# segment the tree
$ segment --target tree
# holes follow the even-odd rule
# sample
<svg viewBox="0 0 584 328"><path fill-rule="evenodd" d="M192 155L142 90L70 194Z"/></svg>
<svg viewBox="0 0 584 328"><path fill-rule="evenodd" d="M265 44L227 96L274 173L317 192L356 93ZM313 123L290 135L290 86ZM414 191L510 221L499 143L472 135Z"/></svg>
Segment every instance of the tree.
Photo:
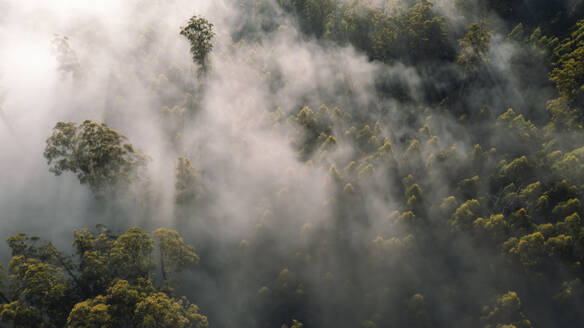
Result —
<svg viewBox="0 0 584 328"><path fill-rule="evenodd" d="M300 328L304 327L303 323L302 323L295 319L292 320L292 324L293 325L289 326L285 324L282 325L281 328L289 328L287 327L294 328Z"/></svg>
<svg viewBox="0 0 584 328"><path fill-rule="evenodd" d="M304 3L303 13L305 18L307 22L306 27L309 31L319 37L324 33L325 25L328 16L332 13L335 8L335 4L333 0L306 0Z"/></svg>
<svg viewBox="0 0 584 328"><path fill-rule="evenodd" d="M571 101L566 97L561 97L547 101L546 108L550 117L550 121L546 128L548 130L555 131L559 131L582 130L582 117L581 110L571 107Z"/></svg>
<svg viewBox="0 0 584 328"><path fill-rule="evenodd" d="M151 294L136 304L135 315L135 319L138 323L139 327L150 328L166 327L171 328L179 328L183 327L202 328L208 326L206 317L199 314L197 306L189 302L184 298L177 300L170 298L164 293L157 292Z"/></svg>
<svg viewBox="0 0 584 328"><path fill-rule="evenodd" d="M485 324L485 328L505 327L528 328L532 327L531 323L521 311L521 302L516 292L510 291L504 294L498 295L493 299L490 305L483 307L483 315L481 319Z"/></svg>
<svg viewBox="0 0 584 328"><path fill-rule="evenodd" d="M78 279L81 282L80 287L80 294L83 297L91 297L105 293L112 279L112 273L109 266L110 258L110 251L117 236L111 234L109 230L104 227L100 227L99 231L94 233L85 228L80 231L74 230L74 240L73 245L76 251L75 254L80 258L77 270L79 272Z"/></svg>
<svg viewBox="0 0 584 328"><path fill-rule="evenodd" d="M475 199L470 199L472 200L468 200L457 208L450 220L451 226L456 229L463 230L471 228L473 223L476 219L480 213L481 207L479 201Z"/></svg>
<svg viewBox="0 0 584 328"><path fill-rule="evenodd" d="M146 278L153 265L152 262L153 241L149 235L142 228L130 228L126 233L118 237L113 243L110 252L110 256L113 267L116 272L117 276L121 277L130 281L134 281L139 278Z"/></svg>
<svg viewBox="0 0 584 328"><path fill-rule="evenodd" d="M212 40L215 34L213 30L213 24L206 20L205 18L196 16L191 17L185 26L181 27L180 34L188 39L191 45L190 51L191 51L193 57L193 61L197 63L201 66L203 73L207 70L208 66L207 62L208 56L213 47Z"/></svg>
<svg viewBox="0 0 584 328"><path fill-rule="evenodd" d="M167 280L170 272L179 272L187 268L194 263L198 262L199 258L192 246L185 244L183 238L175 231L162 228L159 228L152 233L153 237L157 242L160 253L160 268L164 279Z"/></svg>
<svg viewBox="0 0 584 328"><path fill-rule="evenodd" d="M179 156L175 170L175 203L179 205L187 205L204 197L205 192L206 193L201 172L195 168L187 158Z"/></svg>
<svg viewBox="0 0 584 328"><path fill-rule="evenodd" d="M69 326L74 327L191 327L202 328L208 325L206 317L198 313L198 307L186 299L167 294L166 281L159 287L153 285L152 274L156 269L151 260L155 248L153 238L140 228L132 228L120 236L113 235L103 227L95 234L86 229L75 231L75 256L66 256L49 242L40 244L38 238L19 234L7 239L13 256L9 266L9 294L0 294L0 321L14 327L39 327L48 328ZM198 259L191 246L185 244L177 231L158 229L154 234L161 254L174 271L180 271Z"/></svg>
<svg viewBox="0 0 584 328"><path fill-rule="evenodd" d="M473 226L489 234L492 239L498 242L506 239L509 229L509 225L502 214L498 214L494 215L491 215L488 219L484 218L479 218L474 221Z"/></svg>
<svg viewBox="0 0 584 328"><path fill-rule="evenodd" d="M64 317L61 311L61 306L68 303L65 295L66 289L65 281L62 275L62 270L54 265L48 263L44 263L34 258L28 258L21 255L17 255L12 258L9 265L10 279L12 281L11 290L15 291L13 299L16 301L12 305L20 309L15 312L25 311L30 313L35 321L43 318L47 318L48 327L57 326L63 321Z"/></svg>
<svg viewBox="0 0 584 328"><path fill-rule="evenodd" d="M397 18L397 23L401 30L400 33L401 42L406 45L408 58L414 62L422 61L432 59L444 59L449 57L450 48L446 36L446 29L447 25L445 16L437 16L433 10L433 3L426 0L420 0L419 2Z"/></svg>
<svg viewBox="0 0 584 328"><path fill-rule="evenodd" d="M50 166L49 171L58 176L67 170L76 174L82 184L88 184L92 191L97 193L108 187L113 187L122 182L129 183L135 180L138 176L138 169L144 166L147 160L147 156L134 150L133 146L126 142L127 138L118 132L110 128L104 123L99 124L90 120L86 120L79 126L72 122L59 122L55 125L53 134L47 140L44 155Z"/></svg>
<svg viewBox="0 0 584 328"><path fill-rule="evenodd" d="M540 265L545 254L545 238L541 232L536 232L531 234L522 236L521 238L512 237L503 244L503 248L507 250L508 254L512 257L516 259L527 268L536 269Z"/></svg>
<svg viewBox="0 0 584 328"><path fill-rule="evenodd" d="M501 167L499 171L499 177L504 183L502 184L513 182L522 183L531 176L531 165L528 160L526 156L522 156L512 160L511 162L501 162Z"/></svg>
<svg viewBox="0 0 584 328"><path fill-rule="evenodd" d="M83 77L83 73L79 62L76 54L71 48L69 44L69 38L66 36L62 36L55 34L52 42L53 44L53 48L56 54L56 58L58 62L58 69L61 73L61 78L65 78L69 73L77 80Z"/></svg>
<svg viewBox="0 0 584 328"><path fill-rule="evenodd" d="M472 74L477 74L481 64L485 61L484 56L489 48L491 35L488 24L485 20L480 22L471 24L467 29L465 37L458 41L461 48L460 53L456 61L463 66L466 71Z"/></svg>
<svg viewBox="0 0 584 328"><path fill-rule="evenodd" d="M584 95L584 20L580 20L574 27L574 31L553 50L553 64L554 68L550 74L550 80L555 83L559 94L563 97L567 98L571 102L575 101L581 106Z"/></svg>
<svg viewBox="0 0 584 328"><path fill-rule="evenodd" d="M431 327L430 321L428 315L426 308L426 303L423 295L419 293L416 293L406 300L406 307L407 311L406 315L409 328L410 327Z"/></svg>
<svg viewBox="0 0 584 328"><path fill-rule="evenodd" d="M433 9L433 4L426 0L422 0L409 8L401 11L396 16L390 16L379 11L373 13L372 54L372 58L388 61L396 59L403 61L415 63L431 60L447 59L451 56L451 48L447 41L446 34L447 23L445 17L436 15Z"/></svg>
<svg viewBox="0 0 584 328"><path fill-rule="evenodd" d="M198 313L198 307L184 298L175 299L162 292L156 291L149 280L141 280L135 284L131 284L124 280L119 280L109 288L106 295L97 297L77 303L73 308L67 319L68 327L132 327L155 328L159 327L178 328L203 328L208 326L207 318Z"/></svg>

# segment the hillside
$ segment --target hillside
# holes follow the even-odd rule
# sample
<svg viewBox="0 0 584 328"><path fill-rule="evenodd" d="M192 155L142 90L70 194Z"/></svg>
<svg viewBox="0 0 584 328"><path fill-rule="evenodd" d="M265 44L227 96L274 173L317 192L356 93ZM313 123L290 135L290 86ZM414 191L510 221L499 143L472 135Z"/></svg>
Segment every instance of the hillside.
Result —
<svg viewBox="0 0 584 328"><path fill-rule="evenodd" d="M0 326L5 327L421 327L456 327L515 328L584 326L584 204L584 0L231 0L209 1L166 0L90 1L0 1L0 237L8 242L0 248Z"/></svg>

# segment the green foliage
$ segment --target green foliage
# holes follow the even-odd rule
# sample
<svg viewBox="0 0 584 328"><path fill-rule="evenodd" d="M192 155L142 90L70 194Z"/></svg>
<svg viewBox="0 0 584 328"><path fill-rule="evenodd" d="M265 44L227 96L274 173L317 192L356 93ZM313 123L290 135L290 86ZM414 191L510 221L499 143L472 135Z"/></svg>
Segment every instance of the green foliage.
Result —
<svg viewBox="0 0 584 328"><path fill-rule="evenodd" d="M508 39L518 42L524 41L523 40L525 33L525 29L523 23L520 23L514 27L507 37Z"/></svg>
<svg viewBox="0 0 584 328"><path fill-rule="evenodd" d="M546 240L544 245L549 256L557 258L569 258L572 253L572 249L574 242L574 238L571 236L567 236L562 234L554 237L551 237Z"/></svg>
<svg viewBox="0 0 584 328"><path fill-rule="evenodd" d="M123 279L134 281L139 278L146 278L152 266L152 258L151 254L154 248L150 235L140 228L130 228L126 233L118 237L113 243L110 252L111 261L117 272L117 275Z"/></svg>
<svg viewBox="0 0 584 328"><path fill-rule="evenodd" d="M494 298L490 305L484 307L481 319L485 324L484 327L487 328L504 327L508 326L520 328L532 328L531 322L527 319L521 311L521 302L516 292L510 291Z"/></svg>
<svg viewBox="0 0 584 328"><path fill-rule="evenodd" d="M491 236L495 240L499 242L504 240L507 238L509 231L509 223L505 219L504 215L500 214L495 215L491 215L488 219L482 218L476 219L473 223L474 228L482 230Z"/></svg>
<svg viewBox="0 0 584 328"><path fill-rule="evenodd" d="M507 221L509 222L510 226L511 232L516 235L523 235L528 233L533 230L532 219L524 208L522 208L512 213L507 217Z"/></svg>
<svg viewBox="0 0 584 328"><path fill-rule="evenodd" d="M513 109L509 108L506 112L498 117L497 122L499 124L506 128L509 134L516 138L517 142L532 142L537 141L538 136L536 126L530 121L525 119L522 114L516 114Z"/></svg>
<svg viewBox="0 0 584 328"><path fill-rule="evenodd" d="M175 272L179 272L190 267L199 260L199 256L194 252L194 248L192 246L185 244L183 239L176 231L160 228L152 232L152 236L158 245L160 260L160 266L164 279L168 279L169 273Z"/></svg>
<svg viewBox="0 0 584 328"><path fill-rule="evenodd" d="M537 182L531 184L522 189L519 195L520 200L527 204L529 208L533 208L535 205L535 203L542 194L543 192L543 187L541 183L542 182L537 181Z"/></svg>
<svg viewBox="0 0 584 328"><path fill-rule="evenodd" d="M104 293L109 286L110 282L113 278L110 256L110 251L117 237L113 235L106 229L102 227L98 233L93 233L84 228L80 231L74 229L74 240L73 245L76 251L76 255L80 258L79 264L77 269L79 273L78 278L81 283L79 287L81 290L81 295L98 295Z"/></svg>
<svg viewBox="0 0 584 328"><path fill-rule="evenodd" d="M389 62L398 59L404 61L420 62L450 57L450 48L446 35L446 19L433 11L433 4L425 0L418 1L412 6L395 6L390 10L386 10L369 1L299 0L279 0L280 4L285 10L293 12L297 15L303 30L309 34L333 40L341 44L349 43L364 51L373 59Z"/></svg>
<svg viewBox="0 0 584 328"><path fill-rule="evenodd" d="M530 165L525 155L520 157L515 159L508 163L504 162L499 171L499 176L507 181L520 182L524 182L530 175Z"/></svg>
<svg viewBox="0 0 584 328"><path fill-rule="evenodd" d="M475 199L472 199L465 202L457 208L451 218L451 224L454 228L462 230L466 230L471 228L473 223L480 214L480 205L479 201Z"/></svg>
<svg viewBox="0 0 584 328"><path fill-rule="evenodd" d="M175 170L175 203L179 205L187 205L203 198L207 192L203 180L202 173L195 168L187 158L181 156L178 159Z"/></svg>
<svg viewBox="0 0 584 328"><path fill-rule="evenodd" d="M503 246L507 251L509 255L515 258L526 267L532 269L537 269L541 263L545 253L545 239L541 232L535 232L529 235L525 235L518 239L514 237L510 238Z"/></svg>
<svg viewBox="0 0 584 328"><path fill-rule="evenodd" d="M18 301L12 302L0 305L0 321L5 322L10 322L17 328L42 327L51 327L44 323L42 319L37 312L34 307L28 306Z"/></svg>
<svg viewBox="0 0 584 328"><path fill-rule="evenodd" d="M146 328L164 327L177 328L203 328L208 326L206 317L198 313L198 306L189 303L185 298L178 300L171 299L164 293L159 292L152 294L138 302L135 309L134 314L139 326Z"/></svg>
<svg viewBox="0 0 584 328"><path fill-rule="evenodd" d="M547 107L550 117L550 123L545 127L549 130L556 131L582 130L581 114L579 110L571 108L570 101L565 97L561 97L548 101Z"/></svg>
<svg viewBox="0 0 584 328"><path fill-rule="evenodd" d="M154 286L151 275L154 270L151 259L154 247L152 238L156 239L160 255L163 272L178 272L188 267L198 259L191 246L185 244L177 232L165 229L157 229L151 236L139 228L132 228L120 236L115 236L103 227L95 234L86 229L74 232L77 260L65 255L54 248L51 243L38 244L38 238L19 234L7 239L13 255L9 265L9 296L2 294L4 299L0 305L0 321L18 327L81 327L207 327L207 318L198 313L198 307L184 298L175 298Z"/></svg>
<svg viewBox="0 0 584 328"><path fill-rule="evenodd" d="M579 200L575 198L574 199L570 199L564 202L560 203L553 208L552 213L555 217L559 219L574 213L582 213L582 208Z"/></svg>
<svg viewBox="0 0 584 328"><path fill-rule="evenodd" d="M415 62L433 59L448 58L450 49L446 37L446 29L447 23L444 17L436 15L433 11L433 4L427 0L422 0L410 8L394 16L389 16L379 12L374 12L375 27L372 42L373 43L372 52L373 58L388 61L399 59Z"/></svg>
<svg viewBox="0 0 584 328"><path fill-rule="evenodd" d="M68 327L86 327L97 328L111 326L112 318L109 312L110 306L105 303L105 298L101 296L96 297L96 298L77 303L73 308L67 320Z"/></svg>
<svg viewBox="0 0 584 328"><path fill-rule="evenodd" d="M581 223L581 219L579 214L578 213L574 213L564 218L566 219L562 221L557 223L556 226L556 230L563 233L574 236L577 236L580 231Z"/></svg>
<svg viewBox="0 0 584 328"><path fill-rule="evenodd" d="M471 24L466 30L466 36L458 41L461 49L457 61L468 73L473 74L477 73L481 65L485 60L484 56L487 52L489 48L492 33L489 31L489 27L487 21L479 21L481 22Z"/></svg>
<svg viewBox="0 0 584 328"><path fill-rule="evenodd" d="M461 180L458 184L457 187L458 192L464 196L465 198L470 199L475 198L477 195L479 187L479 176L475 176L470 178Z"/></svg>
<svg viewBox="0 0 584 328"><path fill-rule="evenodd" d="M580 20L575 26L573 32L556 47L553 52L554 63L554 67L550 75L550 80L556 84L559 94L571 101L577 101L581 104L581 97L584 90L584 20Z"/></svg>
<svg viewBox="0 0 584 328"><path fill-rule="evenodd" d="M307 21L311 25L307 26L309 30L314 32L317 36L321 36L324 32L324 23L330 14L333 12L335 4L333 0L305 0L304 3L303 12L303 16Z"/></svg>
<svg viewBox="0 0 584 328"><path fill-rule="evenodd" d="M285 322L295 328L307 326L416 327L532 327L524 312L538 325L557 320L556 326L574 326L584 318L578 310L584 296L581 280L584 242L581 202L584 190L584 149L582 145L582 20L569 31L560 31L558 24L573 24L580 15L561 14L541 22L541 8L554 9L559 5L536 0L533 18L524 18L519 0L457 1L452 13L449 1L279 0L280 9L264 0L236 2L247 17L236 16L232 24L242 31L225 31L238 43L221 47L217 58L250 68L250 85L266 86L273 94L259 103L271 106L288 86L280 71L279 40L292 29L281 24L297 25L306 35L294 35L294 43L309 40L310 49L341 50L344 57L354 49L369 60L364 76L350 76L336 63L324 63L333 74L315 75L319 87L283 102L284 110L234 111L236 127L266 138L287 139L299 161L283 168L280 178L270 174L241 199L242 217L233 220L252 224L226 239L219 233L235 211L222 211L205 184L224 172L221 168L206 177L184 156L176 161L174 195L174 204L155 213L171 213L175 218L209 217L195 234L205 236L203 254L213 257L201 263L202 274L189 281L188 292L197 293L208 276L217 295L203 295L201 302L230 299L213 312L220 326L277 326ZM207 327L207 320L175 287L200 258L175 230L159 229L150 234L137 227L119 235L100 227L75 231L72 257L33 237L19 234L7 239L13 255L8 276L0 280L0 321L10 327ZM133 149L124 136L104 125L88 121L81 124L59 122L47 142L45 154L53 173L73 172L95 192L104 193L137 180L147 158ZM181 141L204 93L185 81L186 71L170 70L153 74L148 81L164 120L164 142L172 144L175 155L194 151ZM179 33L190 42L192 58L203 74L208 71L215 33L213 24L195 15ZM75 75L80 66L65 38L56 41L60 71ZM350 104L351 108L312 107L320 101ZM231 187L232 177L226 177L216 191ZM357 94L364 86L372 96L363 101ZM482 297L510 290L505 293L486 302ZM535 297L523 305L517 294ZM247 142L229 137L237 146ZM164 61L151 66L164 69ZM291 20L279 10L294 14ZM358 85L365 79L373 83Z"/></svg>
<svg viewBox="0 0 584 328"><path fill-rule="evenodd" d="M47 140L44 156L51 166L49 170L57 176L68 170L76 174L82 184L88 184L92 191L97 192L103 191L107 187L112 187L122 183L130 183L138 178L138 169L145 165L147 156L135 151L132 145L124 142L128 139L116 131L109 128L105 123L100 124L87 120L78 126L71 122L58 122L54 128L54 132Z"/></svg>
<svg viewBox="0 0 584 328"><path fill-rule="evenodd" d="M304 327L303 323L302 323L295 319L292 320L292 324L293 325L289 326L285 324L282 325L281 328L302 328Z"/></svg>
<svg viewBox="0 0 584 328"><path fill-rule="evenodd" d="M165 293L156 291L149 281L142 280L133 285L124 280L117 280L108 290L106 295L97 297L77 303L73 308L67 319L68 327L162 327L185 328L202 328L208 326L207 318L198 313L198 307L184 298L177 299L171 298Z"/></svg>
<svg viewBox="0 0 584 328"><path fill-rule="evenodd" d="M190 50L194 62L199 64L204 72L208 69L208 58L209 54L212 50L213 46L212 40L215 34L213 30L213 24L204 18L196 15L191 17L185 26L181 27L180 34L186 38L190 42L191 46Z"/></svg>
<svg viewBox="0 0 584 328"><path fill-rule="evenodd" d="M48 316L51 323L57 325L62 319L60 311L61 304L66 303L65 294L66 288L61 269L51 264L45 263L33 258L27 258L21 255L17 255L12 258L9 265L10 279L13 283L11 285L11 289L15 291L15 299L19 302L21 306L30 306L35 308L36 316L41 317Z"/></svg>

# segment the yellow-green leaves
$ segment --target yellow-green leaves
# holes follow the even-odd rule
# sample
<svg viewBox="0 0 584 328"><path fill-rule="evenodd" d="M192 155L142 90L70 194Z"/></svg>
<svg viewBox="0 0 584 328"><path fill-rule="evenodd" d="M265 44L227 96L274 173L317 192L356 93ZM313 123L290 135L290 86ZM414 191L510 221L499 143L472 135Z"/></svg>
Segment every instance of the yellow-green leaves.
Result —
<svg viewBox="0 0 584 328"><path fill-rule="evenodd" d="M198 307L190 302L185 298L175 299L162 292L157 292L147 280L139 280L133 285L124 280L119 280L107 290L107 294L77 303L73 308L67 319L68 327L89 327L93 328L112 327L138 327L201 328L208 327L207 317L198 313Z"/></svg>
<svg viewBox="0 0 584 328"><path fill-rule="evenodd" d="M4 305L0 309L0 316L3 321L15 323L32 321L41 324L34 327L43 326L40 322L46 321L40 318L45 317L50 324L57 325L64 319L63 313L58 310L69 301L65 298L66 285L61 269L51 264L45 263L33 258L27 258L21 255L13 256L9 266L11 284L10 288L13 293L14 302L10 304ZM26 327L24 324L19 327Z"/></svg>
<svg viewBox="0 0 584 328"><path fill-rule="evenodd" d="M109 128L105 123L100 124L87 120L78 126L71 122L58 122L54 128L53 134L47 139L44 155L50 166L50 171L58 175L66 171L70 171L76 174L82 184L88 184L92 191L97 192L101 191L106 187L112 187L121 182L128 183L136 179L138 175L136 170L145 165L147 157L133 149L132 145L126 142L126 137L116 131Z"/></svg>
<svg viewBox="0 0 584 328"><path fill-rule="evenodd" d="M465 37L458 41L461 48L460 54L457 59L458 63L462 65L466 71L472 74L477 74L481 64L485 61L484 56L489 49L491 34L487 21L480 21L480 22L472 24L467 28Z"/></svg>
<svg viewBox="0 0 584 328"><path fill-rule="evenodd" d="M0 322L6 322L11 323L17 328L39 327L43 327L43 322L35 308L31 306L28 306L19 301L15 301L8 303L0 305Z"/></svg>
<svg viewBox="0 0 584 328"><path fill-rule="evenodd" d="M154 248L150 235L140 228L130 228L126 233L122 235L113 243L110 255L112 264L115 268L120 278L134 280L142 277L146 277L152 265L152 252Z"/></svg>
<svg viewBox="0 0 584 328"><path fill-rule="evenodd" d="M541 263L542 259L545 255L544 241L545 241L543 234L540 232L536 232L531 234L522 236L521 238L511 238L504 243L503 247L508 250L508 254L517 258L526 268L536 269Z"/></svg>
<svg viewBox="0 0 584 328"><path fill-rule="evenodd" d="M99 296L94 299L83 301L76 304L73 308L67 320L68 327L73 328L99 328L111 326L112 318L108 311L110 306L104 303L106 297Z"/></svg>
<svg viewBox="0 0 584 328"><path fill-rule="evenodd" d="M98 232L92 232L87 229L74 232L75 259L60 252L50 243L39 243L38 238L19 234L7 239L14 253L9 266L9 294L0 293L0 320L16 327L96 327L207 327L207 318L198 313L198 308L184 299L176 299L167 294L166 275L161 287L154 286L152 277L155 270L152 260L155 239L160 252L163 273L179 272L199 260L191 245L187 245L176 231L158 228L151 236L140 228L132 228L120 236L114 236L106 228L98 226Z"/></svg>
<svg viewBox="0 0 584 328"><path fill-rule="evenodd" d="M136 322L138 327L149 328L167 327L170 328L187 328L185 327L200 328L207 327L208 325L206 317L198 313L198 308L195 304L190 304L185 298L177 300L169 298L166 294L158 292L159 293L153 293L146 297L136 304L134 313Z"/></svg>
<svg viewBox="0 0 584 328"><path fill-rule="evenodd" d="M454 213L451 218L451 224L454 228L458 229L463 230L471 228L473 223L480 213L480 209L481 209L479 201L475 199L472 199L467 201L458 207Z"/></svg>
<svg viewBox="0 0 584 328"><path fill-rule="evenodd" d="M292 324L293 325L289 326L285 324L282 325L281 328L302 328L304 327L303 323L302 323L295 319L292 320Z"/></svg>
<svg viewBox="0 0 584 328"><path fill-rule="evenodd" d="M573 101L581 98L584 90L584 35L584 20L580 20L575 26L575 30L554 49L553 54L555 60L553 69L550 75L550 80L555 83L560 95Z"/></svg>
<svg viewBox="0 0 584 328"><path fill-rule="evenodd" d="M521 311L521 302L516 292L510 291L504 294L496 296L491 303L483 308L483 315L480 319L485 323L484 328L506 327L527 328L531 328L532 326L530 321L526 319L525 315Z"/></svg>
<svg viewBox="0 0 584 328"><path fill-rule="evenodd" d="M503 161L499 172L499 177L506 181L518 182L522 182L529 177L531 166L526 156L522 156L515 159L508 163Z"/></svg>
<svg viewBox="0 0 584 328"><path fill-rule="evenodd" d="M199 256L194 252L194 248L190 245L185 244L183 239L176 231L160 228L151 233L157 244L159 251L161 270L164 278L167 279L168 274L174 272L179 272L191 266L199 261Z"/></svg>

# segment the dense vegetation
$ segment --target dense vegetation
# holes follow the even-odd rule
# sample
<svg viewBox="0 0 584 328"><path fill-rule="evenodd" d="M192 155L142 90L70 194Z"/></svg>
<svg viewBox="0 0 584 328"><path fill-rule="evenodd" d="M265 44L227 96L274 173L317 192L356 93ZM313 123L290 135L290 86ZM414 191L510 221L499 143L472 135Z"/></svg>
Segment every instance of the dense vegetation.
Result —
<svg viewBox="0 0 584 328"><path fill-rule="evenodd" d="M441 6L430 1L252 0L238 2L239 20L232 31L221 31L204 17L194 15L178 33L189 43L196 74L188 69L168 69L152 81L151 92L159 96L160 120L168 146L176 155L172 224L197 250L197 255L176 231L161 228L149 234L136 226L119 235L103 227L74 231L72 256L37 238L20 234L7 239L12 255L0 294L0 320L13 327L205 327L209 324L224 327L576 327L584 324L584 173L584 1L522 1L506 0L448 1ZM249 193L260 195L254 205L254 226L246 236L221 230L228 219L213 208L222 201L216 185L234 183L246 170L227 176L197 168L195 158L208 156L187 141L205 107L204 99L215 70L238 61L249 63L254 72L248 76L277 94L289 86L270 60L267 40L290 27L298 25L300 38L336 51L350 46L380 68L370 91L374 101L358 104L356 86L342 72L333 77L340 101L319 90L295 99L294 108L280 108L278 103L261 111L235 113L240 128L261 131L260 137L279 136L294 153L300 168L279 167L280 177L259 192L250 184ZM104 123L58 122L46 141L45 155L50 171L58 175L70 172L90 188L101 208L115 208L116 219L133 205L146 213L161 202L148 178L149 157L132 146L129 139ZM62 60L60 72L80 83L86 78L66 38L56 37ZM391 75L389 68L412 67L419 78L415 83ZM248 140L230 140L229 144L246 154ZM325 199L309 196L314 184L326 190ZM213 47L214 37L228 36L229 46ZM115 202L122 195L131 195L131 205ZM217 166L235 165L227 154ZM168 96L164 88L171 84L179 96ZM154 229L144 214L144 229ZM498 65L504 49L508 49L504 63Z"/></svg>

